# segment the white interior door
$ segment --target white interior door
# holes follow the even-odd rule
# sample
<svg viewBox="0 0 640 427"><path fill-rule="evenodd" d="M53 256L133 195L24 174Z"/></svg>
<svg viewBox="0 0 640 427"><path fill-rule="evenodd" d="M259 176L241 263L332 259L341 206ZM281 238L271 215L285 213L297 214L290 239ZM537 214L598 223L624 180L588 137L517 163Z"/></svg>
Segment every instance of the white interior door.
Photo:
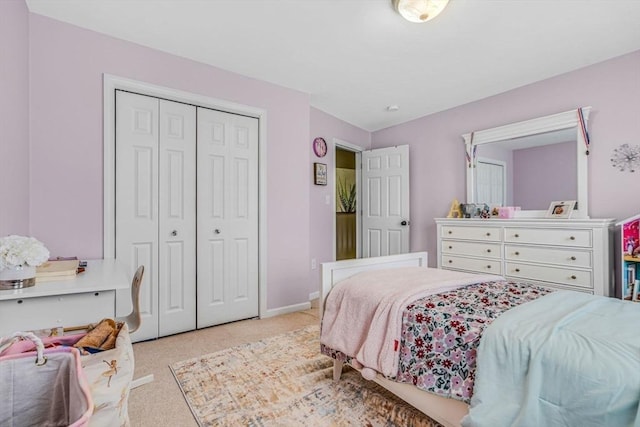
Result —
<svg viewBox="0 0 640 427"><path fill-rule="evenodd" d="M258 119L198 107L197 200L197 255L198 261L197 328L258 316L259 312L258 271Z"/></svg>
<svg viewBox="0 0 640 427"><path fill-rule="evenodd" d="M158 222L158 124L159 104L158 99L116 90L116 137L115 220L116 225L115 252L116 258L125 264L131 278L139 265L145 265L145 270L140 292L140 307L142 323L135 336L136 341L158 337ZM117 305L127 313L131 311L130 291L117 292Z"/></svg>
<svg viewBox="0 0 640 427"><path fill-rule="evenodd" d="M405 253L409 252L410 211L409 192L409 152L408 145L371 150L362 152L362 257L370 257Z"/></svg>
<svg viewBox="0 0 640 427"><path fill-rule="evenodd" d="M475 172L476 192L476 201L479 203L485 203L490 206L506 206L506 163L502 161L491 159L478 158L476 164Z"/></svg>
<svg viewBox="0 0 640 427"><path fill-rule="evenodd" d="M159 230L158 296L159 312L159 336L163 336L195 329L196 325L196 133L196 107L182 103L160 100L159 161Z"/></svg>

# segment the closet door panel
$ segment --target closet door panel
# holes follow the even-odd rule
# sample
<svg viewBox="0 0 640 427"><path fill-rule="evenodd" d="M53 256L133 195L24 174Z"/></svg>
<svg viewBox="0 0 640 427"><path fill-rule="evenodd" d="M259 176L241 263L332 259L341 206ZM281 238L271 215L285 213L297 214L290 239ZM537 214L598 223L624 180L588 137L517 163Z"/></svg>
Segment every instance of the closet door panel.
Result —
<svg viewBox="0 0 640 427"><path fill-rule="evenodd" d="M126 265L131 278L139 265L145 265L145 272L141 289L140 300L142 323L135 337L137 341L158 337L158 294L155 285L158 279L158 173L158 118L159 104L156 98L116 91L116 180L115 184L116 192L115 214L116 222L116 257ZM131 311L131 295L128 289L116 293L118 311L127 314Z"/></svg>
<svg viewBox="0 0 640 427"><path fill-rule="evenodd" d="M223 242L223 250L218 252L215 259L210 259L207 266L201 260L198 265L198 307L197 324L198 328L258 316L258 123L257 119L202 108L198 108L198 221L198 258L211 256L209 249L213 242Z"/></svg>
<svg viewBox="0 0 640 427"><path fill-rule="evenodd" d="M159 207L159 258L161 267L158 284L159 292L159 334L162 336L195 329L196 295L196 151L196 107L171 101L160 100L159 115Z"/></svg>

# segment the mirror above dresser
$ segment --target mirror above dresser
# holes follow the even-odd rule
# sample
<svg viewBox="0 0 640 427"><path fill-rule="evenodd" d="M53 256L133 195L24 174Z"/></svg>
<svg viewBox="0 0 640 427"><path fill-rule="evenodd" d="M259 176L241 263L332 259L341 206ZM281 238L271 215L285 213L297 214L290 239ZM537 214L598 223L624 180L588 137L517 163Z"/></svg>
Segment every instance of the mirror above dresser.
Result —
<svg viewBox="0 0 640 427"><path fill-rule="evenodd" d="M551 201L576 200L577 204L571 218L588 218L588 149L586 129L591 106L578 109L488 129L476 131L463 135L467 157L465 166L467 178L467 203L485 203L490 206L520 206L522 210L516 213L517 217L526 218L544 217Z"/></svg>

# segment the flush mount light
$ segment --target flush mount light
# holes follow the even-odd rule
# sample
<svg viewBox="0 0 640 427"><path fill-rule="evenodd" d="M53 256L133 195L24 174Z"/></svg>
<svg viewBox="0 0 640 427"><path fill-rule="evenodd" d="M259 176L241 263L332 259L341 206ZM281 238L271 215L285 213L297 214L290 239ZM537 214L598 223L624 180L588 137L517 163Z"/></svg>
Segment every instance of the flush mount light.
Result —
<svg viewBox="0 0 640 427"><path fill-rule="evenodd" d="M393 0L394 7L398 13L410 22L420 23L428 21L436 17L446 6L449 0Z"/></svg>
<svg viewBox="0 0 640 427"><path fill-rule="evenodd" d="M397 105L390 105L386 107L386 110L390 112L394 112L399 110L399 106Z"/></svg>

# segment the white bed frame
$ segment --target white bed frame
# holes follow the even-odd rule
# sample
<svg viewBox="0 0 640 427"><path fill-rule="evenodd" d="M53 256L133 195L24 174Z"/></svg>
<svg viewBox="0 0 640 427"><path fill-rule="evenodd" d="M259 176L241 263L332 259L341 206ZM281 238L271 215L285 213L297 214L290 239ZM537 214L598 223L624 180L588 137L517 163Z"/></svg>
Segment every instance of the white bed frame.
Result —
<svg viewBox="0 0 640 427"><path fill-rule="evenodd" d="M412 385L389 380L378 374L373 381L380 385L433 419L446 427L460 427L462 418L468 413L469 406L461 401L445 398L419 389ZM333 286L338 282L360 272L381 269L415 266L427 267L427 252L417 252L405 254L340 261L321 264L322 279L320 308L322 316L326 297ZM343 363L334 360L334 380L339 380L342 371Z"/></svg>

